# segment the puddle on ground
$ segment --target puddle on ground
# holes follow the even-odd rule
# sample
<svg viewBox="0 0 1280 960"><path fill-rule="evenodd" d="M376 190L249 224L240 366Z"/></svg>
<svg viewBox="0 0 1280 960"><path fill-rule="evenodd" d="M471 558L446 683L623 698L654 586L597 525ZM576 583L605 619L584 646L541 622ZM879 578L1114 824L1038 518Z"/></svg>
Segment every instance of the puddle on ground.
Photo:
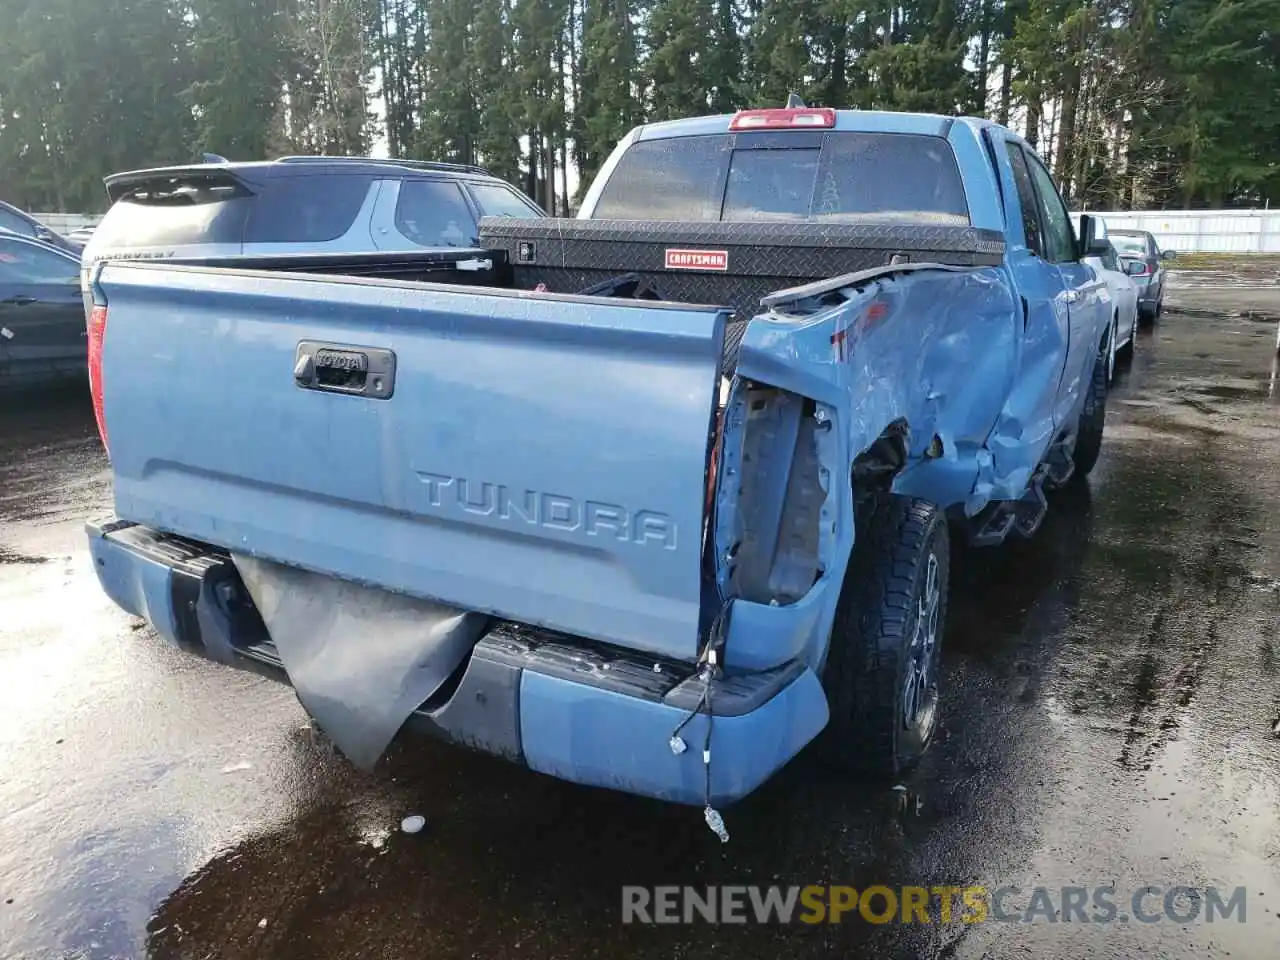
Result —
<svg viewBox="0 0 1280 960"><path fill-rule="evenodd" d="M46 563L49 558L28 555L11 550L3 546L0 546L0 565L13 564L33 565Z"/></svg>
<svg viewBox="0 0 1280 960"><path fill-rule="evenodd" d="M1246 310L1242 311L1235 311L1227 315L1231 318L1254 323L1273 324L1280 323L1280 314L1272 313L1267 311L1251 310Z"/></svg>

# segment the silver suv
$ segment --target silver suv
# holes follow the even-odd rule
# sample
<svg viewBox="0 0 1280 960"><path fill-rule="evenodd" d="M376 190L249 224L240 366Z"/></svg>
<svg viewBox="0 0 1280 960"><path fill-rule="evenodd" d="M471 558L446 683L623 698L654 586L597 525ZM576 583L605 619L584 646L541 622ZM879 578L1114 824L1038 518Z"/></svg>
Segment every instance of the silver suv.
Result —
<svg viewBox="0 0 1280 960"><path fill-rule="evenodd" d="M274 161L241 163L221 162L113 174L104 180L112 205L83 251L84 274L99 259L392 252L469 248L478 246L477 219L482 216L542 217L546 214L521 192L479 167L403 160L330 157L287 157Z"/></svg>

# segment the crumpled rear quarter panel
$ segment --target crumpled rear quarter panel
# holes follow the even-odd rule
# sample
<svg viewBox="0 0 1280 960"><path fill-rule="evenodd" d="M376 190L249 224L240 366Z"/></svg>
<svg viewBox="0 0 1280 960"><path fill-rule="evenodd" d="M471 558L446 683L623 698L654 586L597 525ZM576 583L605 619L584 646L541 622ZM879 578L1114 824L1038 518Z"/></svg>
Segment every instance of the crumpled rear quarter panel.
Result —
<svg viewBox="0 0 1280 960"><path fill-rule="evenodd" d="M944 507L975 514L988 499L1015 498L1022 492L1022 477L997 475L987 444L1018 370L1022 313L1004 268L986 267L960 271L921 270L878 278L844 291L843 303L816 308L814 303L789 305L753 319L743 339L735 386L726 413L722 471L739 469L748 382L767 384L815 400L814 416L830 422L815 433L821 464L820 477L826 497L819 529L820 574L811 591L795 603L776 605L735 600L726 648L729 665L761 669L803 655L810 664L823 658L845 569L854 542L851 464L893 423L908 427L908 466L895 478L894 492L922 497ZM727 556L739 521L736 483L721 483L717 506L717 573L723 584L727 575ZM924 457L935 436L941 443L940 457ZM1044 452L1027 449L1026 459L1037 459Z"/></svg>

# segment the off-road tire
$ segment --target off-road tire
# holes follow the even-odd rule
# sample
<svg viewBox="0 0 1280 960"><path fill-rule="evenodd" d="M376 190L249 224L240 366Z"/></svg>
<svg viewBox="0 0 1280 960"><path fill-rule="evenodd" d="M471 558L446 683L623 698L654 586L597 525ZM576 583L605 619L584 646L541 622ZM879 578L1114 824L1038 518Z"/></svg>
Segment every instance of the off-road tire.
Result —
<svg viewBox="0 0 1280 960"><path fill-rule="evenodd" d="M1082 478L1088 476L1095 466L1100 454L1105 426L1106 401L1108 390L1108 356L1111 349L1109 342L1097 356L1079 419L1076 440L1072 455L1075 466L1074 476Z"/></svg>
<svg viewBox="0 0 1280 960"><path fill-rule="evenodd" d="M881 776L898 775L917 763L937 730L939 653L945 624L949 575L949 532L944 514L927 501L883 493L868 498L858 512L855 545L837 607L823 679L831 716L823 737L823 753L830 762L845 770ZM931 559L936 577L936 610L927 674L929 703L927 722L910 726L905 720L907 671L916 665L914 654L922 600L926 597Z"/></svg>

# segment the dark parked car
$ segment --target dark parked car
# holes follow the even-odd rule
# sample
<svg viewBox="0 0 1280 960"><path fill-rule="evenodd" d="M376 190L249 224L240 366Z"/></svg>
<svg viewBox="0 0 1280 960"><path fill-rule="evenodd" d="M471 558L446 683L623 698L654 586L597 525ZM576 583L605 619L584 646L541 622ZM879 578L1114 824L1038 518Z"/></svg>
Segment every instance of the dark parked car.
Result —
<svg viewBox="0 0 1280 960"><path fill-rule="evenodd" d="M78 257L52 245L12 234L0 234L0 387L42 385L59 379L87 375L85 320L78 276L80 263Z"/></svg>
<svg viewBox="0 0 1280 960"><path fill-rule="evenodd" d="M1148 232L1135 230L1113 229L1108 232L1113 245L1125 264L1125 272L1130 275L1137 289L1139 319L1148 323L1154 321L1162 311L1166 273L1162 261L1173 260L1177 254L1171 250L1161 251L1153 235Z"/></svg>
<svg viewBox="0 0 1280 960"><path fill-rule="evenodd" d="M20 209L10 204L0 201L0 232L7 232L38 240L78 256L81 248L72 241L58 234Z"/></svg>

